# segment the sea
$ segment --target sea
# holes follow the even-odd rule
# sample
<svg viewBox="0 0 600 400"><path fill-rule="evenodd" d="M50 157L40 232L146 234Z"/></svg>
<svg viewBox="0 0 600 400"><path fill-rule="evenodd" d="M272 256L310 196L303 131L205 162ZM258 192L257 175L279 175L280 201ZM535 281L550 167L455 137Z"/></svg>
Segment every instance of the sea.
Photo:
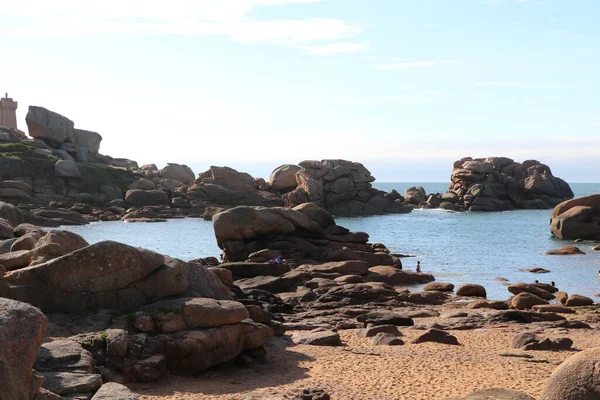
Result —
<svg viewBox="0 0 600 400"><path fill-rule="evenodd" d="M503 300L511 296L506 287L508 283L540 281L546 283L554 282L560 290L592 297L596 301L600 301L600 251L591 250L598 242L585 241L575 244L587 254L570 256L547 256L545 252L573 243L554 238L549 231L550 210L523 210L487 213L453 212L442 210L415 210L411 213L368 217L336 218L336 223L353 231L368 232L372 243L384 243L390 251L410 255L402 260L404 270L413 270L420 260L422 272L433 274L437 282L452 282L456 286L466 283L476 283L485 286L489 299ZM82 226L65 226L60 228L78 233L91 244L107 239L142 247L185 260L220 255L211 222L200 219L175 219L160 223L100 222ZM428 193L444 193L449 183L433 182L382 182L373 184L376 188L387 191L394 189L401 193L410 186L422 186ZM600 192L600 183L571 183L571 187L576 197ZM547 269L550 273L536 274L524 271L536 267ZM422 285L406 286L410 290L420 290Z"/></svg>

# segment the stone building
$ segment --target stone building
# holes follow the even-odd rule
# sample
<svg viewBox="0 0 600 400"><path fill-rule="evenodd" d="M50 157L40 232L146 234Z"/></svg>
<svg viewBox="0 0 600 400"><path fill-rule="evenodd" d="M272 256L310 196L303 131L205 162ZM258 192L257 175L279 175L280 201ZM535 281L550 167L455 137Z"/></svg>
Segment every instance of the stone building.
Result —
<svg viewBox="0 0 600 400"><path fill-rule="evenodd" d="M9 98L7 92L4 98L0 98L0 126L6 126L13 129L17 129L16 109L18 104L11 98Z"/></svg>

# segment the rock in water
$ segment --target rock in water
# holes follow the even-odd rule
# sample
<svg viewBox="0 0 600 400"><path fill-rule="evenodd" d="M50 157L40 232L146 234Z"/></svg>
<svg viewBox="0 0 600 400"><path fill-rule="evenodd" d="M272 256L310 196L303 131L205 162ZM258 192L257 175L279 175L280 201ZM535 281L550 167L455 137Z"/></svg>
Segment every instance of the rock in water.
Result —
<svg viewBox="0 0 600 400"><path fill-rule="evenodd" d="M557 205L552 211L550 221L550 229L552 234L560 239L565 239L574 240L580 238L594 240L600 239L600 194L594 194L565 201Z"/></svg>
<svg viewBox="0 0 600 400"><path fill-rule="evenodd" d="M547 209L555 206L563 201L573 198L573 193L568 184L561 179L553 176L549 167L535 160L527 160L520 164L509 158L501 157L493 157L472 159L468 157L454 162L449 191L441 198L450 200L470 211L500 211L514 209Z"/></svg>

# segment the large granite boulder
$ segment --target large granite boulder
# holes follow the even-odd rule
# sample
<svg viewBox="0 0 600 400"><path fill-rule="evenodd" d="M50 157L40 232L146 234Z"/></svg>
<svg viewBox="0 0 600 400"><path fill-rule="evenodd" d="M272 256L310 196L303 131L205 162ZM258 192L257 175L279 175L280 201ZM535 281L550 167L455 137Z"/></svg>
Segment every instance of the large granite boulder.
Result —
<svg viewBox="0 0 600 400"><path fill-rule="evenodd" d="M36 138L55 144L59 144L65 142L75 143L74 127L74 123L67 118L59 114L38 106L30 106L26 117L26 121L30 136Z"/></svg>
<svg viewBox="0 0 600 400"><path fill-rule="evenodd" d="M22 223L23 223L23 216L20 210L15 206L9 203L4 202L0 201L0 218L7 220L13 227L16 227Z"/></svg>
<svg viewBox="0 0 600 400"><path fill-rule="evenodd" d="M47 320L40 310L28 304L0 297L0 400L13 400L17 399L32 400L39 390L42 381L35 376L32 368L39 348L45 336Z"/></svg>
<svg viewBox="0 0 600 400"><path fill-rule="evenodd" d="M568 358L555 370L545 383L540 400L591 400L600 398L600 374L598 369L600 364L600 347L597 347L583 351Z"/></svg>
<svg viewBox="0 0 600 400"><path fill-rule="evenodd" d="M286 164L278 167L272 172L269 178L269 182L271 189L277 192L285 193L295 189L297 185L296 177L296 173L302 169L300 166L291 164Z"/></svg>
<svg viewBox="0 0 600 400"><path fill-rule="evenodd" d="M509 158L501 157L493 157L472 159L468 157L455 162L451 177L451 182L446 198L467 210L474 211L499 211L515 209L547 209L573 197L573 193L568 184L561 179L553 176L549 167L535 160L527 160L520 164Z"/></svg>
<svg viewBox="0 0 600 400"><path fill-rule="evenodd" d="M75 145L86 150L88 152L97 154L99 152L100 144L102 140L102 136L96 132L79 129L74 129L74 141Z"/></svg>
<svg viewBox="0 0 600 400"><path fill-rule="evenodd" d="M193 171L187 165L183 165L172 163L168 163L165 167L159 170L159 177L166 179L170 179L181 182L185 184L192 184L195 179L195 175Z"/></svg>
<svg viewBox="0 0 600 400"><path fill-rule="evenodd" d="M565 201L556 206L551 213L550 222L550 229L552 234L560 239L577 239L600 240L600 194L594 194Z"/></svg>

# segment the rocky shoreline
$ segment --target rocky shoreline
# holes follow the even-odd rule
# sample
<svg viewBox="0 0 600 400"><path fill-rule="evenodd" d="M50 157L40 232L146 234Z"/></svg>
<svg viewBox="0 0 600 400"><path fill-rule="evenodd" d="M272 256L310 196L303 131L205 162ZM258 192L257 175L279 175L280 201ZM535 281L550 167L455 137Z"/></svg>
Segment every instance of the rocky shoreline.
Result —
<svg viewBox="0 0 600 400"><path fill-rule="evenodd" d="M16 237L1 242L0 317L0 354L5 376L18 376L20 384L6 392L15 398L123 399L104 392L127 393L128 398L138 398L121 385L146 382L161 386L177 375L198 375L228 362L247 367L269 361L269 342L286 338L296 346L343 347L352 342L348 334L370 341L371 346L423 346L423 342L454 346L461 344L455 332L495 330L510 324L520 328L510 346L523 351L568 351L575 342L567 335L574 330L598 331L598 306L589 298L559 291L551 285L517 282L506 286L512 297L505 301L486 299L485 287L468 283L455 289L451 283L437 282L432 275L403 270L400 256L391 254L383 244L370 244L366 232L351 232L337 225L331 213L313 203L301 204L293 209L282 207L236 207L213 215L216 241L223 250L223 263L213 258L186 262L147 250L107 241L91 245L74 233L59 230L47 231L23 222L19 208L3 202L0 212ZM547 380L544 400L558 399L571 388L570 377ZM37 372L22 375L8 349L15 345ZM278 394L278 399L323 398L324 390L311 390L309 394L295 391ZM14 342L11 329L17 318L31 336ZM413 283L428 283L422 292L398 288ZM594 385L577 389L592 394ZM549 338L539 333L547 331L555 335ZM26 387L28 394L18 393Z"/></svg>
<svg viewBox="0 0 600 400"><path fill-rule="evenodd" d="M402 195L393 189L390 194L372 187L375 178L361 163L344 160L308 160L275 168L267 181L228 167L213 166L196 176L188 166L171 163L160 169L154 164L139 166L136 161L99 154L102 138L98 133L74 128L74 123L66 117L41 107L31 106L26 119L30 137L15 129L0 126L0 200L17 205L23 213L26 222L41 226L77 225L95 221L160 222L170 218L201 217L210 220L216 212L237 206L294 207L311 202L338 216L363 216L410 212L414 208L440 208L453 211L502 211L516 209L549 209L574 196L567 182L553 176L549 167L534 159L519 163L504 157L465 158L455 162L448 193L428 195L422 187L410 187Z"/></svg>

